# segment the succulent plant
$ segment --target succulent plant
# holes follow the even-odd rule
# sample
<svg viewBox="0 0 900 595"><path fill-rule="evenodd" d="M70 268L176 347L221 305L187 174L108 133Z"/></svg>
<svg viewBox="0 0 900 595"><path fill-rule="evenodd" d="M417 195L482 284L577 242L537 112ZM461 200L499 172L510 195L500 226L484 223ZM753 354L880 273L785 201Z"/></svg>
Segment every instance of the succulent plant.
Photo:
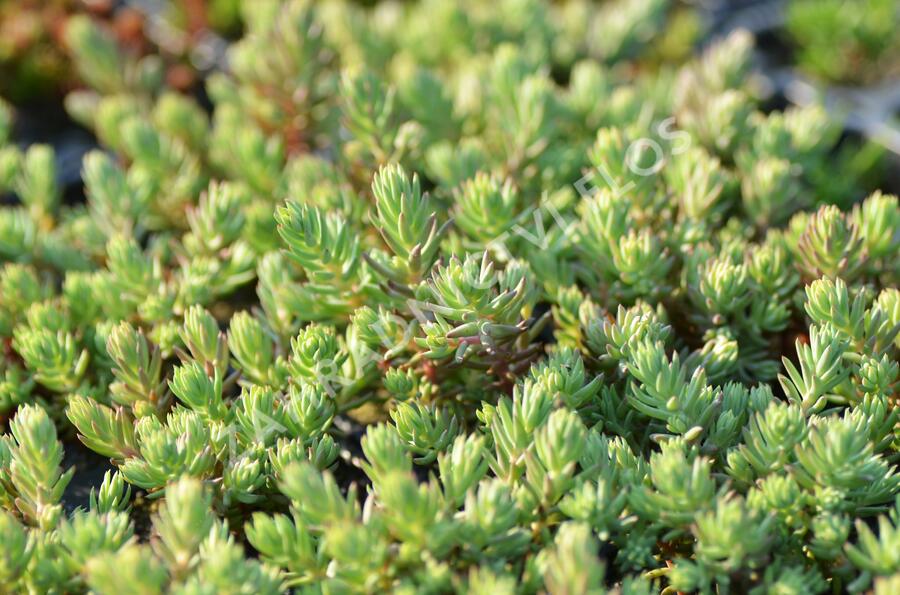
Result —
<svg viewBox="0 0 900 595"><path fill-rule="evenodd" d="M15 198L0 208L0 411L8 431L0 437L0 584L10 592L51 593L505 592L600 593L891 591L899 579L900 413L900 204L897 197L868 188L836 155L834 125L820 106L764 112L750 85L752 37L737 31L676 66L651 40L670 33L678 11L662 0L545 3L534 0L358 4L267 0L244 4L244 37L229 48L230 68L207 79L211 109L167 87L150 56L135 60L86 17L72 19L65 34L84 86L67 97L67 108L104 146L83 159L84 203L62 201L52 148L12 142L13 110L0 106L0 191ZM75 438L114 466L81 509L66 506L66 487L82 472L63 461ZM848 196L829 201L821 172L839 179Z"/></svg>

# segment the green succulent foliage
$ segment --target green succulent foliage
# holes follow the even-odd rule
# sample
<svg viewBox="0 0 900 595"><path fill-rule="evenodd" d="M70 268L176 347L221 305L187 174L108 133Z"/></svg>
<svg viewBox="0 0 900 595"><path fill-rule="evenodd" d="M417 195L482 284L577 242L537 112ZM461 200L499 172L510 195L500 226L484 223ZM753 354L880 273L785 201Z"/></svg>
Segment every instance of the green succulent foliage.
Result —
<svg viewBox="0 0 900 595"><path fill-rule="evenodd" d="M896 55L899 50L896 38L891 33L899 18L894 4L884 0L868 0L858 5L840 0L827 0L819 3L806 0L794 0L788 4L786 27L789 34L799 51L798 60L800 66L811 75L824 80L848 83L868 82L881 76L885 71L897 68Z"/></svg>
<svg viewBox="0 0 900 595"><path fill-rule="evenodd" d="M209 108L167 87L159 55L136 57L86 15L70 19L64 37L84 87L67 96L66 107L104 146L83 157L84 204L64 200L51 147L16 145L13 110L0 103L0 540L0 591L34 593L403 593L896 592L900 428L900 206L896 197L870 188L871 177L835 152L839 129L819 105L765 113L751 83L753 36L739 30L689 58L691 12L664 0L376 3L265 0L242 6L243 36L227 47L228 68L205 79ZM85 470L64 461L75 439L112 465L81 508L69 507L67 487ZM872 15L854 15L855 40L879 40Z"/></svg>

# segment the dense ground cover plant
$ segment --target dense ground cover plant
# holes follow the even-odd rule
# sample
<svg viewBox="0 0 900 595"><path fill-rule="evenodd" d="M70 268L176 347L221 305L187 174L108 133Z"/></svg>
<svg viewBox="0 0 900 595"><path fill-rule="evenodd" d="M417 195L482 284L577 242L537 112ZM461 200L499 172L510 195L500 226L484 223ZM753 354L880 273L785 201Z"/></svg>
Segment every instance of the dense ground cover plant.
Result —
<svg viewBox="0 0 900 595"><path fill-rule="evenodd" d="M900 21L900 8L890 0L865 0L861 2L852 2L845 0L790 0L786 12L786 29L797 50L796 60L799 66L809 74L825 81L846 84L877 84L894 80L900 73L900 42L894 32Z"/></svg>
<svg viewBox="0 0 900 595"><path fill-rule="evenodd" d="M183 90L193 87L197 81L196 68L206 69L209 62L215 60L214 50L204 36L232 36L240 32L240 0L156 0L149 2L142 0L18 0L0 3L0 95L21 104L39 103L44 109L53 105L58 96L77 83L70 56L66 50L64 36L68 19L87 13L110 32L125 51L144 56L150 54L171 85Z"/></svg>
<svg viewBox="0 0 900 595"><path fill-rule="evenodd" d="M70 20L65 38L86 86L67 97L67 107L106 147L84 157L85 204L66 204L55 182L53 149L11 143L12 110L0 109L0 188L16 200L0 210L0 408L9 429L0 439L0 585L11 592L184 593L365 592L752 592L895 591L900 585L899 427L900 212L897 197L868 189L847 152L835 152L841 130L818 107L764 113L752 89L751 36L738 31L687 60L680 50L690 29L663 0L546 4L538 1L386 3L373 7L292 0L246 3L244 38L229 49L229 69L207 80L212 110L167 88L148 60L133 58L87 17ZM77 470L63 467L63 450L74 437L114 464L84 509L67 510L62 497Z"/></svg>

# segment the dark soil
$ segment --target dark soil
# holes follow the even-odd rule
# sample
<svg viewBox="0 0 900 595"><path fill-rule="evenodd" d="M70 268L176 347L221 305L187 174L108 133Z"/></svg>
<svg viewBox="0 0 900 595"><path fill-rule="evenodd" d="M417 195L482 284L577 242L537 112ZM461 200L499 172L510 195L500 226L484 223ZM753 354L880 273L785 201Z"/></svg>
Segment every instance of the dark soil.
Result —
<svg viewBox="0 0 900 595"><path fill-rule="evenodd" d="M91 488L97 489L102 484L105 472L116 470L107 459L95 453L76 440L64 442L64 451L63 470L75 466L75 473L63 496L62 502L68 513L80 508L85 509L89 508Z"/></svg>

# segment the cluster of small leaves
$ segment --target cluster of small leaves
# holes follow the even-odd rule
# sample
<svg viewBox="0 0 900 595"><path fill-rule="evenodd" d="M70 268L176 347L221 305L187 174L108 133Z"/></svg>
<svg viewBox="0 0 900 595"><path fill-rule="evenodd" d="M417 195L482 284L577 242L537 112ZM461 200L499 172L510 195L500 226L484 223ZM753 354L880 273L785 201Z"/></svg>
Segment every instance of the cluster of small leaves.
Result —
<svg viewBox="0 0 900 595"><path fill-rule="evenodd" d="M69 95L66 106L105 146L84 158L85 204L63 204L50 147L19 148L10 141L12 111L0 107L0 190L16 198L0 212L0 411L9 427L0 441L0 584L11 591L124 593L431 592L813 592L893 588L900 580L900 406L900 205L896 196L867 192L856 162L835 148L839 130L818 106L763 113L751 88L752 38L739 31L686 61L647 42L684 35L676 10L663 0L468 2L432 0L416 5L264 0L245 4L245 37L229 48L229 69L207 80L212 112L166 87L151 57L133 58L87 17L71 19L65 35L86 87ZM63 441L75 437L114 466L83 509L66 510L63 496L75 470L63 468ZM149 531L135 523L149 512Z"/></svg>

